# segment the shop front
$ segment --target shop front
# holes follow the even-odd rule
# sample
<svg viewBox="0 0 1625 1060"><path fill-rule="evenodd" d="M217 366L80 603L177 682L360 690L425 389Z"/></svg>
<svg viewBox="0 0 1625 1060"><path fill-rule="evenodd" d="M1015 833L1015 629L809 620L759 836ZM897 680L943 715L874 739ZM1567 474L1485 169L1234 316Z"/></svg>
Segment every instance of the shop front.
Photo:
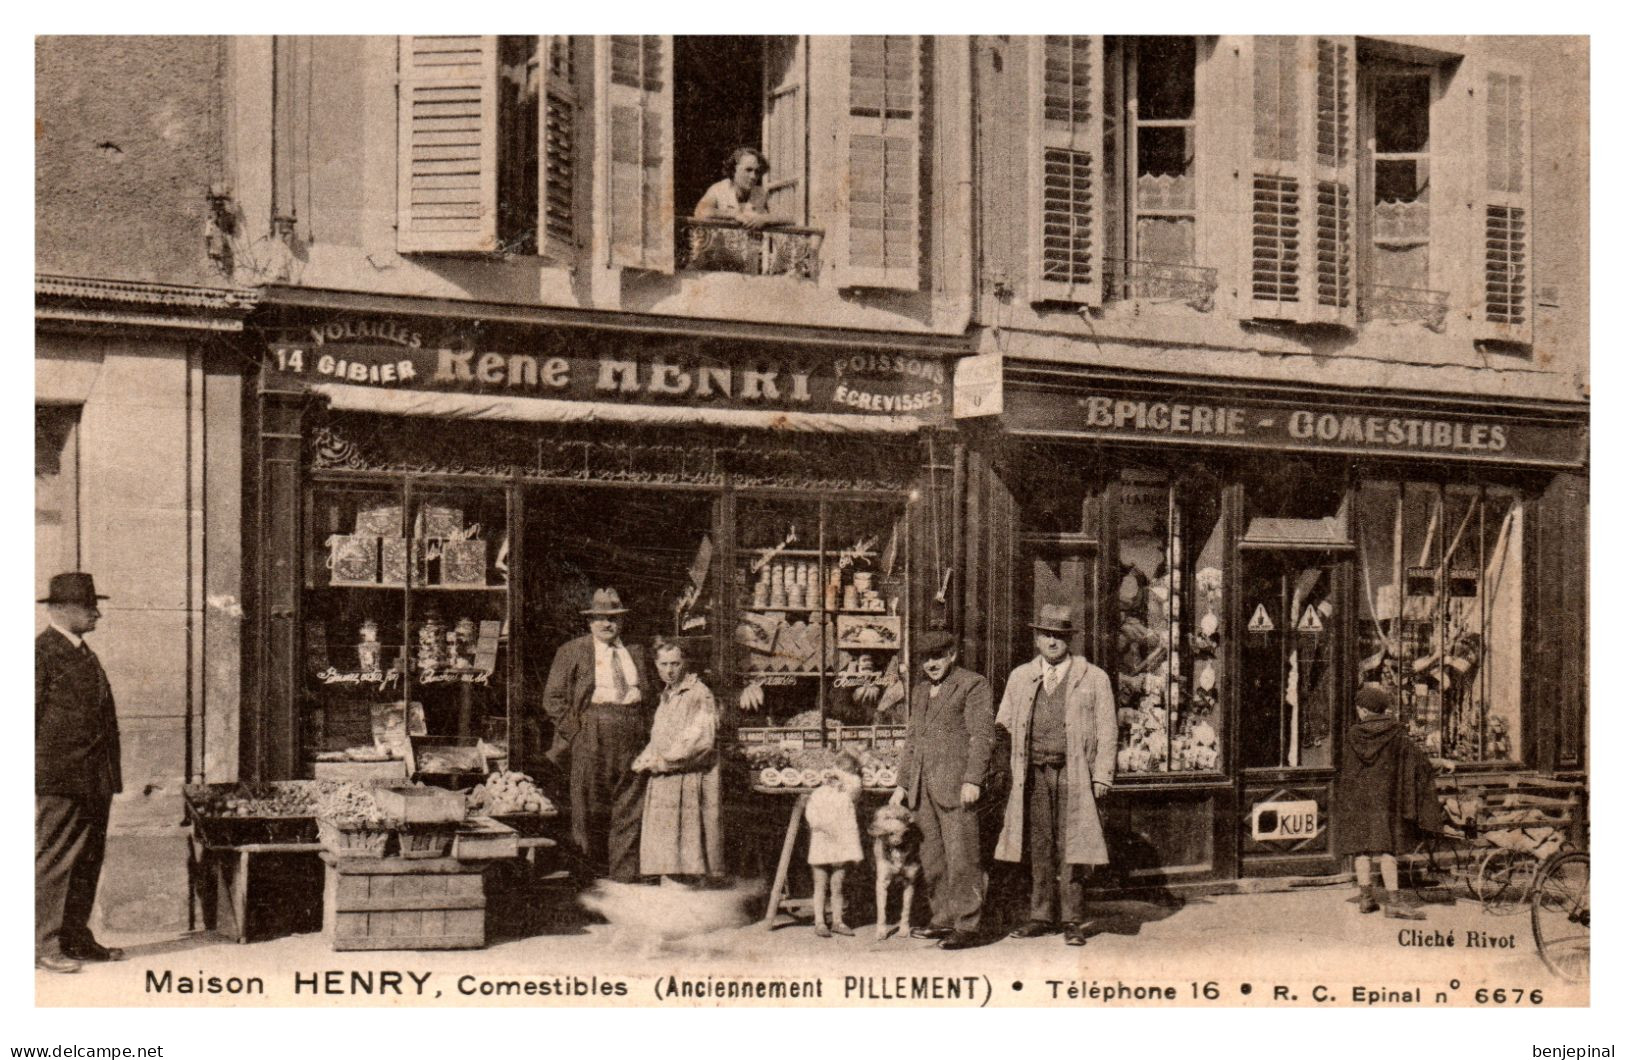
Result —
<svg viewBox="0 0 1625 1060"><path fill-rule="evenodd" d="M1124 381L1038 365L1005 364L999 425L978 427L965 466L968 554L989 557L966 576L987 606L965 614L986 647L985 664L996 675L1032 654L1025 619L1045 603L1069 604L1084 620L1075 646L1108 670L1118 697L1117 785L1105 804L1114 866L1125 886L1176 886L1242 877L1323 875L1338 872L1332 797L1342 733L1353 720L1353 694L1363 682L1390 687L1414 736L1468 777L1585 770L1585 442L1583 411L1363 393L1336 395L1283 387Z"/></svg>
<svg viewBox="0 0 1625 1060"><path fill-rule="evenodd" d="M723 706L731 854L762 869L746 835L782 827L789 807L761 784L766 756L854 740L884 753L900 660L912 632L944 614L934 599L947 561L949 474L935 466L951 367L941 350L801 346L450 318L346 315L286 309L264 321L264 358L250 420L250 536L255 582L253 682L243 723L243 777L257 779L408 780L463 788L502 768L547 781L551 723L542 707L543 688L557 648L587 630L581 613L598 587L615 587L627 609L627 639L679 638Z"/></svg>

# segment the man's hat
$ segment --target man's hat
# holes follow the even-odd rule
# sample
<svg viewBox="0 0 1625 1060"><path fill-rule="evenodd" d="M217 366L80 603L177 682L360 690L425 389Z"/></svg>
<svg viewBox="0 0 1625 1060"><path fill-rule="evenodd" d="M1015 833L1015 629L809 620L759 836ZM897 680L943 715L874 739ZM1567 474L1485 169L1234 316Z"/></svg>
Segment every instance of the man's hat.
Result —
<svg viewBox="0 0 1625 1060"><path fill-rule="evenodd" d="M628 609L622 606L622 602L617 590L611 587L594 590L590 607L582 610L580 614L592 616L614 616L627 613Z"/></svg>
<svg viewBox="0 0 1625 1060"><path fill-rule="evenodd" d="M1393 708L1393 695L1380 684L1368 683L1358 690L1355 697L1355 704L1358 709L1374 714L1387 714Z"/></svg>
<svg viewBox="0 0 1625 1060"><path fill-rule="evenodd" d="M929 630L919 635L914 645L914 653L917 658L928 659L944 655L957 647L957 640L952 632L945 630Z"/></svg>
<svg viewBox="0 0 1625 1060"><path fill-rule="evenodd" d="M1063 605L1045 604L1040 609L1038 618L1030 624L1033 629L1053 634L1069 636L1078 632L1072 621L1072 607Z"/></svg>
<svg viewBox="0 0 1625 1060"><path fill-rule="evenodd" d="M90 607L96 607L96 601L110 598L96 593L92 575L84 572L66 572L55 575L50 579L48 596L40 599L38 603L55 604L75 604Z"/></svg>

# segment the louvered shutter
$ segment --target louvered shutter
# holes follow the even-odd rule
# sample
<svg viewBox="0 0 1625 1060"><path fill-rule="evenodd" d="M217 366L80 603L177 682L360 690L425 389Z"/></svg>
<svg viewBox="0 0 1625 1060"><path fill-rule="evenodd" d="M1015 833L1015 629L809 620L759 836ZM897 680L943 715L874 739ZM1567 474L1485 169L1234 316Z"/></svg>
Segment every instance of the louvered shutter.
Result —
<svg viewBox="0 0 1625 1060"><path fill-rule="evenodd" d="M1250 317L1302 319L1310 291L1304 274L1305 226L1303 162L1312 145L1303 142L1301 126L1302 89L1299 56L1302 38L1286 36L1258 36L1247 41L1253 107L1249 165L1243 176L1244 205L1251 232L1248 272Z"/></svg>
<svg viewBox="0 0 1625 1060"><path fill-rule="evenodd" d="M1034 302L1055 301L1099 306L1104 289L1102 248L1103 164L1103 38L1099 36L1046 36L1028 38L1029 125L1029 299Z"/></svg>
<svg viewBox="0 0 1625 1060"><path fill-rule="evenodd" d="M838 115L837 152L847 165L839 274L840 285L915 290L919 289L920 159L920 39L912 36L853 36L847 41L845 103Z"/></svg>
<svg viewBox="0 0 1625 1060"><path fill-rule="evenodd" d="M1310 175L1313 191L1313 294L1304 319L1353 327L1357 324L1355 183L1356 163L1355 145L1356 55L1353 37L1322 37L1309 39L1315 51L1313 109L1314 145Z"/></svg>
<svg viewBox="0 0 1625 1060"><path fill-rule="evenodd" d="M579 103L573 42L570 36L545 36L540 41L540 79L538 104L539 186L537 229L539 254L557 261L573 261L577 248L577 108Z"/></svg>
<svg viewBox="0 0 1625 1060"><path fill-rule="evenodd" d="M603 116L600 128L608 131L602 142L606 155L607 190L606 201L610 264L666 273L674 272L675 223L672 165L672 38L668 36L610 36L598 38L597 80Z"/></svg>
<svg viewBox="0 0 1625 1060"><path fill-rule="evenodd" d="M497 38L493 36L404 36L399 38L397 249L401 252L491 252L497 248Z"/></svg>
<svg viewBox="0 0 1625 1060"><path fill-rule="evenodd" d="M768 210L775 217L799 225L806 225L807 213L806 139L807 127L808 39L803 36L768 37L764 44L765 65L762 145L771 165L764 187Z"/></svg>
<svg viewBox="0 0 1625 1060"><path fill-rule="evenodd" d="M1477 220L1473 239L1480 251L1475 283L1481 301L1474 317L1477 338L1520 343L1532 342L1529 187L1532 179L1529 156L1530 131L1528 78L1523 72L1485 71L1474 86L1479 108L1473 119L1478 133L1479 179Z"/></svg>

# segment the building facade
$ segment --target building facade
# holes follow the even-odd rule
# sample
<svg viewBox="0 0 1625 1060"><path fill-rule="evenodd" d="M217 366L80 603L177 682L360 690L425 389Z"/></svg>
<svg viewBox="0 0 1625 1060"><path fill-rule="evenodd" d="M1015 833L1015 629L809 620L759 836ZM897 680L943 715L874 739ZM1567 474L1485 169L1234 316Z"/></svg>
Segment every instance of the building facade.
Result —
<svg viewBox="0 0 1625 1060"><path fill-rule="evenodd" d="M231 746L181 759L194 779L301 777L367 736L371 701L420 702L431 735L499 747L516 764L536 761L539 680L585 586L616 579L631 598L642 632L695 638L730 704L757 687L761 714L734 723L871 720L855 690L885 683L911 632L947 622L995 682L1029 651L1025 621L1043 603L1068 603L1084 621L1079 643L1119 687L1119 785L1106 806L1128 884L1330 871L1328 798L1338 742L1360 680L1388 682L1423 738L1479 770L1585 770L1586 298L1585 42L1486 37L243 37L168 47L167 61L211 70L196 216L153 218L154 229L196 251L192 283L212 276L248 321L218 382L233 411L192 413L242 461L239 487L223 502L220 583L200 567L195 613L216 593L243 601L244 646L185 663L233 690L208 730ZM758 149L767 228L698 214L742 146ZM41 217L41 274L80 230L68 214ZM85 45L56 44L40 61L76 87Z"/></svg>

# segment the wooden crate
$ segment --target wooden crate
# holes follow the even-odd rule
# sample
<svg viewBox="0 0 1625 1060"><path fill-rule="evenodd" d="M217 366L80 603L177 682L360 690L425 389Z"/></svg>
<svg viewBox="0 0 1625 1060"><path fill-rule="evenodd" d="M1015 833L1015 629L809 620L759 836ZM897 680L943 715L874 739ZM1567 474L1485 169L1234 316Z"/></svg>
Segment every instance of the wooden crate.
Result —
<svg viewBox="0 0 1625 1060"><path fill-rule="evenodd" d="M325 853L326 875L324 898L324 929L334 950L431 949L483 948L486 943L485 895L483 869L448 858L426 859L339 859Z"/></svg>

